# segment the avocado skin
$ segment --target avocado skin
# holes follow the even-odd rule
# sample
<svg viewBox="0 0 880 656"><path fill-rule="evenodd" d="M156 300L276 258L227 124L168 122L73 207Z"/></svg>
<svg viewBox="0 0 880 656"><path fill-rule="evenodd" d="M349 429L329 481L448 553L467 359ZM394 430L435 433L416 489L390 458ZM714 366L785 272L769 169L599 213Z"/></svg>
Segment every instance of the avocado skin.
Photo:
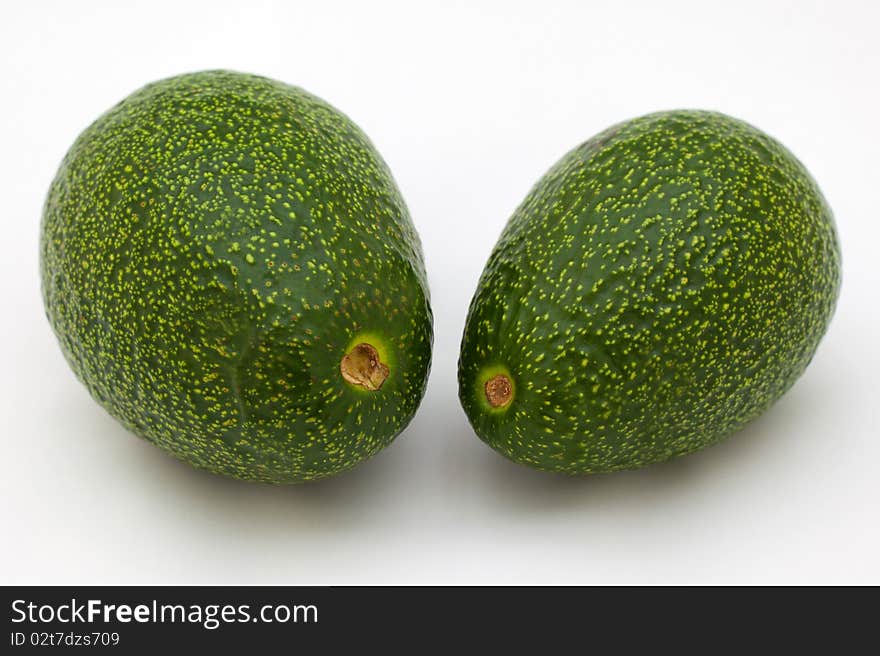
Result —
<svg viewBox="0 0 880 656"><path fill-rule="evenodd" d="M536 184L508 222L484 270L470 308L462 341L458 371L460 401L478 437L508 458L539 469L575 474L633 469L686 454L715 443L757 417L788 390L808 365L833 314L840 286L840 253L831 210L807 170L784 146L752 126L719 113L687 110L656 113L615 125L569 152ZM506 370L517 392L507 408L489 406L483 390L487 377Z"/></svg>
<svg viewBox="0 0 880 656"><path fill-rule="evenodd" d="M343 114L306 91L265 78L227 71L206 71L166 79L141 88L105 113L79 136L60 166L45 203L41 239L42 292L47 316L70 366L95 399L127 428L195 467L241 479L277 483L315 479L344 471L388 445L410 421L423 395L431 359L432 319L420 241L390 171L365 135ZM392 371L380 390L371 393L345 382L340 374L340 359L361 340L373 342Z"/></svg>

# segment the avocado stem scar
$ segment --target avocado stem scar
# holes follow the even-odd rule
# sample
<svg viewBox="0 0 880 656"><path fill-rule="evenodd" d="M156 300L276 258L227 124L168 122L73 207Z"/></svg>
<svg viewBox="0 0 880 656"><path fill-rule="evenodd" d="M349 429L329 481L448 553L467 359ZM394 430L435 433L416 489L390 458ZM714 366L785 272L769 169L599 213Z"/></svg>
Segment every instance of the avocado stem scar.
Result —
<svg viewBox="0 0 880 656"><path fill-rule="evenodd" d="M380 389L390 373L388 366L381 362L377 349L368 343L359 343L350 352L343 357L340 363L340 371L344 379L349 383L369 391L376 391Z"/></svg>
<svg viewBox="0 0 880 656"><path fill-rule="evenodd" d="M493 408L499 408L508 405L512 399L513 388L510 380L505 374L497 374L485 383L484 389L487 400Z"/></svg>

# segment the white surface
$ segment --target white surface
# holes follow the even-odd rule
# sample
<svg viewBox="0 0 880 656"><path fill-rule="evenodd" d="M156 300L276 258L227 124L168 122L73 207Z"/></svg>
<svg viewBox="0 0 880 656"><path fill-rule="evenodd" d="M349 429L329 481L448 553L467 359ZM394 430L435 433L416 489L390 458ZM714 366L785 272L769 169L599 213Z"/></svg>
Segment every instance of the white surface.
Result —
<svg viewBox="0 0 880 656"><path fill-rule="evenodd" d="M880 11L875 3L675 3L532 3L396 5L250 2L20 3L7 7L0 25L3 243L0 271L3 305L2 445L0 583L279 583L308 584L436 582L880 582L880 418L878 414L878 230ZM115 102L148 81L185 71L222 67L260 73L305 87L345 111L369 134L395 173L424 242L436 317L436 349L427 395L411 427L387 450L348 474L316 484L283 488L243 484L194 471L130 435L93 402L66 366L42 312L37 273L38 225L44 193L64 153L80 130ZM457 401L455 367L466 310L482 267L505 221L536 179L568 149L614 122L646 112L677 107L717 109L752 122L787 144L810 168L836 212L844 256L844 287L834 322L806 376L770 412L729 441L693 456L638 472L573 480L535 472L503 460L475 438Z"/></svg>

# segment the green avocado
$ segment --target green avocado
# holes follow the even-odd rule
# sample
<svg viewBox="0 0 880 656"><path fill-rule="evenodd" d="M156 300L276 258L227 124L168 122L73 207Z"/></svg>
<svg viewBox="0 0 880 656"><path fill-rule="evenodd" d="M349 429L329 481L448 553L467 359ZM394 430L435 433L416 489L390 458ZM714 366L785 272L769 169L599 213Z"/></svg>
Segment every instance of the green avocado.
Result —
<svg viewBox="0 0 880 656"><path fill-rule="evenodd" d="M459 360L459 397L477 436L510 459L540 469L575 474L631 469L683 455L717 442L759 415L791 387L809 363L832 316L840 285L840 253L831 211L808 171L783 145L748 124L718 113L699 111L660 112L615 125L569 152L536 184L508 222L484 270L469 310Z"/></svg>
<svg viewBox="0 0 880 656"><path fill-rule="evenodd" d="M63 160L45 201L41 240L41 275L45 310L68 363L95 399L128 429L196 467L237 478L278 484L315 479L344 471L388 445L411 420L422 397L431 359L432 317L420 243L406 207L385 163L360 129L335 108L300 89L265 78L226 71L208 71L170 78L145 86L110 109L80 135Z"/></svg>

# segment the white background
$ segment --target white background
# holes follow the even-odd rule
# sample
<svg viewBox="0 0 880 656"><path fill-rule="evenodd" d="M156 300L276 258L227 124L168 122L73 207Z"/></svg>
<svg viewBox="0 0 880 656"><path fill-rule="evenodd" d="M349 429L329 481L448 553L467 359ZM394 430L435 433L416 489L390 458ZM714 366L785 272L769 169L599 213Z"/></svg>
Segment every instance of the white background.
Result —
<svg viewBox="0 0 880 656"><path fill-rule="evenodd" d="M538 2L399 4L308 2L17 3L6 6L0 26L0 184L2 203L0 425L2 429L0 583L286 583L290 584L506 582L773 583L880 583L880 417L877 410L880 163L878 4L870 2ZM125 431L92 401L65 364L41 309L37 266L39 217L45 192L60 160L78 133L107 108L149 80L203 68L229 68L268 75L308 89L346 112L370 135L396 176L424 243L436 317L434 363L426 398L410 428L383 453L340 477L305 486L275 487L239 483L192 470ZM535 472L504 460L475 438L457 401L455 367L466 310L484 262L508 216L541 174L564 152L612 123L650 111L683 107L718 109L755 124L787 144L812 171L836 213L844 257L844 283L834 322L806 375L771 411L725 443L684 459L640 471L575 479Z"/></svg>

